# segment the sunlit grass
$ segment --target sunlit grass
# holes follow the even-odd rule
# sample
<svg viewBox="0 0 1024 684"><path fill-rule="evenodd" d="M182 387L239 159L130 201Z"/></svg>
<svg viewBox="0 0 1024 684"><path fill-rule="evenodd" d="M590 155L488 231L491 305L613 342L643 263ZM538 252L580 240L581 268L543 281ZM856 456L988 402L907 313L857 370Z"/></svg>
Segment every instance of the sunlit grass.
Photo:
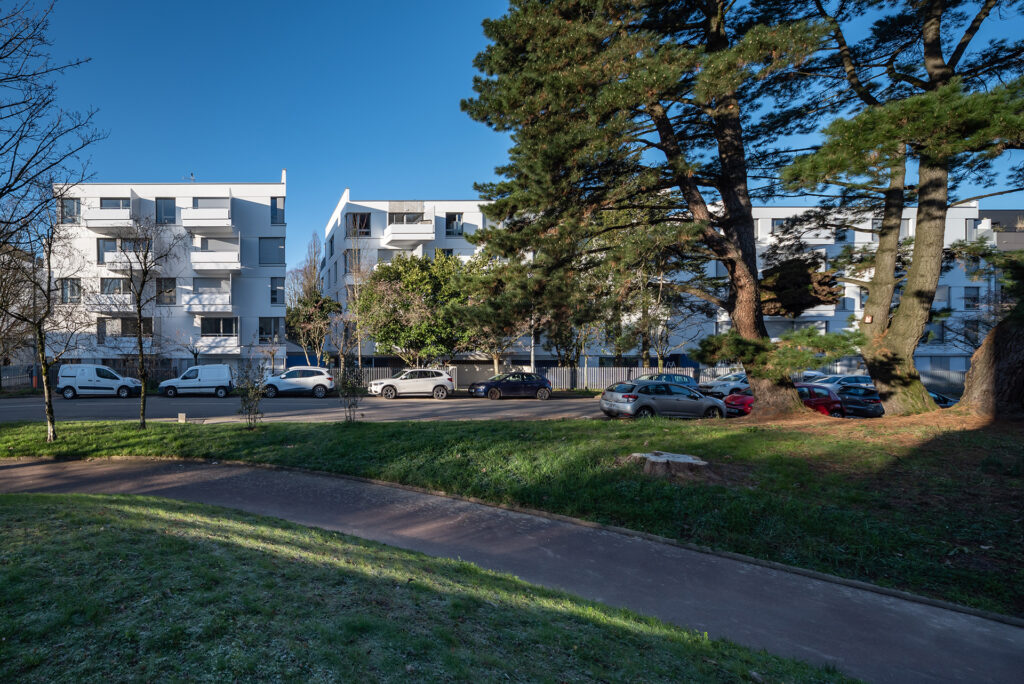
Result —
<svg viewBox="0 0 1024 684"><path fill-rule="evenodd" d="M0 503L0 681L252 680L341 681L441 680L472 681L733 681L750 677L751 670L769 682L839 681L837 674L749 650L653 620L541 588L461 562L436 559L337 534L211 507L143 497L100 496L4 495Z"/></svg>
<svg viewBox="0 0 1024 684"><path fill-rule="evenodd" d="M0 428L0 455L81 458L116 456L180 457L269 463L362 476L584 518L916 592L1010 614L1024 615L1024 518L1021 514L1024 434L1019 430L920 422L827 420L788 424L750 424L740 421L492 421L325 424L270 423L250 432L238 425L153 424L142 433L130 423L62 423L59 443L46 445L40 424ZM679 484L645 478L638 466L620 461L628 453L655 449L694 454L710 461L717 478L706 482Z"/></svg>

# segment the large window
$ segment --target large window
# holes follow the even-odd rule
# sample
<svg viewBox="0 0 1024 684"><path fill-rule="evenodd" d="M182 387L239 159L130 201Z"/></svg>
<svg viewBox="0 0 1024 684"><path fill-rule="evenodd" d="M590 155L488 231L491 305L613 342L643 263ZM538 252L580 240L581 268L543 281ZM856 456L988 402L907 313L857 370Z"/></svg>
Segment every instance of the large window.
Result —
<svg viewBox="0 0 1024 684"><path fill-rule="evenodd" d="M922 344L942 344L946 342L945 327L944 322L938 321L927 324L921 340Z"/></svg>
<svg viewBox="0 0 1024 684"><path fill-rule="evenodd" d="M281 318L259 317L259 342L264 344L284 342L284 319Z"/></svg>
<svg viewBox="0 0 1024 684"><path fill-rule="evenodd" d="M112 238L99 238L97 241L97 264L104 264L110 256L117 252L117 240Z"/></svg>
<svg viewBox="0 0 1024 684"><path fill-rule="evenodd" d="M964 287L963 308L966 310L974 310L980 308L980 287Z"/></svg>
<svg viewBox="0 0 1024 684"><path fill-rule="evenodd" d="M192 197L192 208L196 209L217 208L229 208L230 204L230 198L226 197Z"/></svg>
<svg viewBox="0 0 1024 684"><path fill-rule="evenodd" d="M945 308L949 306L949 286L945 285L939 285L936 289L933 301L933 306L937 305L941 308Z"/></svg>
<svg viewBox="0 0 1024 684"><path fill-rule="evenodd" d="M81 300L81 280L78 278L64 278L59 280L59 284L61 293L61 304L79 303Z"/></svg>
<svg viewBox="0 0 1024 684"><path fill-rule="evenodd" d="M346 235L350 237L367 237L371 235L370 218L370 213L348 213L346 216Z"/></svg>
<svg viewBox="0 0 1024 684"><path fill-rule="evenodd" d="M271 224L285 224L285 197L271 197Z"/></svg>
<svg viewBox="0 0 1024 684"><path fill-rule="evenodd" d="M200 239L200 251L205 252L237 252L239 245L238 238L208 238L204 237Z"/></svg>
<svg viewBox="0 0 1024 684"><path fill-rule="evenodd" d="M270 304L281 305L285 304L285 295L284 288L285 279L281 277L272 277L270 280Z"/></svg>
<svg viewBox="0 0 1024 684"><path fill-rule="evenodd" d="M390 212L388 221L389 225L415 224L424 222L424 213L422 212L415 213L411 212Z"/></svg>
<svg viewBox="0 0 1024 684"><path fill-rule="evenodd" d="M159 305L176 305L176 278L157 278L157 298L156 303Z"/></svg>
<svg viewBox="0 0 1024 684"><path fill-rule="evenodd" d="M132 317L120 318L120 336L125 337L133 337L137 336L139 330L137 318ZM142 336L153 336L153 319L150 317L144 317L142 320Z"/></svg>
<svg viewBox="0 0 1024 684"><path fill-rule="evenodd" d="M281 237L275 237L273 238L259 238L259 263L262 265L283 265L286 263L285 258L285 238Z"/></svg>
<svg viewBox="0 0 1024 684"><path fill-rule="evenodd" d="M193 280L193 292L196 294L226 294L230 293L230 279L219 277L195 277Z"/></svg>
<svg viewBox="0 0 1024 684"><path fill-rule="evenodd" d="M361 251L353 249L346 249L343 256L344 266L344 273L354 273L360 269L361 257Z"/></svg>
<svg viewBox="0 0 1024 684"><path fill-rule="evenodd" d="M131 284L128 278L101 278L100 283L100 293L104 295L114 295L131 294Z"/></svg>
<svg viewBox="0 0 1024 684"><path fill-rule="evenodd" d="M450 212L445 214L445 232L446 236L462 236L464 231L463 226L463 212Z"/></svg>
<svg viewBox="0 0 1024 684"><path fill-rule="evenodd" d="M334 257L334 236L332 235L328 241L328 257Z"/></svg>
<svg viewBox="0 0 1024 684"><path fill-rule="evenodd" d="M76 223L79 221L81 212L81 201L77 198L64 198L60 200L60 214L62 223Z"/></svg>
<svg viewBox="0 0 1024 684"><path fill-rule="evenodd" d="M130 198L100 198L100 209L130 209Z"/></svg>
<svg viewBox="0 0 1024 684"><path fill-rule="evenodd" d="M201 336L206 337L237 337L238 331L237 318L231 317L204 317L200 319Z"/></svg>
<svg viewBox="0 0 1024 684"><path fill-rule="evenodd" d="M176 200L173 198L156 198L156 224L174 224L176 221Z"/></svg>
<svg viewBox="0 0 1024 684"><path fill-rule="evenodd" d="M150 239L140 238L122 238L120 241L120 247L123 252L144 253L150 251L151 243Z"/></svg>

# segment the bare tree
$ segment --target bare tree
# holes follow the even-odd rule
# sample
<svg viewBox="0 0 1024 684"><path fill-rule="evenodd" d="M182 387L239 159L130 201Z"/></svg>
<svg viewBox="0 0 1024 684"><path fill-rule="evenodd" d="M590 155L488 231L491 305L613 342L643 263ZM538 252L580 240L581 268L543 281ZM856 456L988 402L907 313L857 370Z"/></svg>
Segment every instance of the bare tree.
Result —
<svg viewBox="0 0 1024 684"><path fill-rule="evenodd" d="M128 332L134 336L138 377L142 385L140 396L139 429L146 429L147 380L150 375L146 361L147 353L146 337L150 340L150 354L154 352L153 308L161 292L157 286L158 277L184 263L184 250L187 245L187 233L172 230L171 226L159 225L150 216L136 216L119 233L117 239L118 253L106 256L106 266L113 270L118 270L126 274L125 282L130 292L132 320L133 324Z"/></svg>

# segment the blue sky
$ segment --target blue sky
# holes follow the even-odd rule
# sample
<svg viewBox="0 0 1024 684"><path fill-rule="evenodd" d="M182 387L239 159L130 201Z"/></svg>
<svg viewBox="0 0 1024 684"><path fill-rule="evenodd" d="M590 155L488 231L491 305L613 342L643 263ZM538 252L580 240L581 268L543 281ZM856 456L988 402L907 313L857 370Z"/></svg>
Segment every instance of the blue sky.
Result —
<svg viewBox="0 0 1024 684"><path fill-rule="evenodd" d="M55 58L90 57L92 61L59 81L61 104L72 109L98 108L97 122L110 136L91 150L91 167L96 181L175 182L194 174L199 181L277 181L282 168L288 168L288 263L291 268L302 260L311 233L321 231L345 186L359 199L462 199L475 197L473 182L493 180L493 168L505 162L509 139L475 122L460 110L459 100L472 95L473 58L485 45L480 21L506 12L505 0L394 0L378 3L250 0L246 2L61 0L51 26ZM985 200L986 209L1024 206L1024 193Z"/></svg>

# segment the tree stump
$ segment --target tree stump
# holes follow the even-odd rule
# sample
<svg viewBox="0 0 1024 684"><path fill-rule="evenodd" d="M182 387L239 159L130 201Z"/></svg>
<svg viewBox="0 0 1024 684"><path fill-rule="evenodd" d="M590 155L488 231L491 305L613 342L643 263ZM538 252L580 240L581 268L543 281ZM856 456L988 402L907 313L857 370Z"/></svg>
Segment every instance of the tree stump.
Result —
<svg viewBox="0 0 1024 684"><path fill-rule="evenodd" d="M678 477L687 479L706 475L708 462L691 455L655 451L646 453L634 453L630 455L629 460L638 462L643 460L643 472L653 477L671 478Z"/></svg>

